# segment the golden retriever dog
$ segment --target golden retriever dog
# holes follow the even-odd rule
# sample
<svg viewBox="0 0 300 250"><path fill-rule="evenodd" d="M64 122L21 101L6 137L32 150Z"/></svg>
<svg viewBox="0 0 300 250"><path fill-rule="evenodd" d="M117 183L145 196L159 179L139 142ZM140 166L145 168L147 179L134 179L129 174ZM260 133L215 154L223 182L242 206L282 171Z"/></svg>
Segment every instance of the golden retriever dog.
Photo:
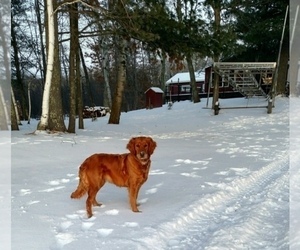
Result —
<svg viewBox="0 0 300 250"><path fill-rule="evenodd" d="M87 216L92 218L92 205L97 206L101 206L101 203L96 202L96 195L100 189L107 181L121 187L127 187L129 195L129 201L133 212L139 212L138 208L137 199L139 191L142 185L147 180L151 162L150 157L153 153L156 147L156 142L150 137L141 136L139 137L131 138L127 146L127 148L131 153L117 154L109 154L103 153L95 154L87 158L81 165L79 169L79 183L77 189L71 194L71 198L81 198L86 192L88 195L86 205Z"/></svg>

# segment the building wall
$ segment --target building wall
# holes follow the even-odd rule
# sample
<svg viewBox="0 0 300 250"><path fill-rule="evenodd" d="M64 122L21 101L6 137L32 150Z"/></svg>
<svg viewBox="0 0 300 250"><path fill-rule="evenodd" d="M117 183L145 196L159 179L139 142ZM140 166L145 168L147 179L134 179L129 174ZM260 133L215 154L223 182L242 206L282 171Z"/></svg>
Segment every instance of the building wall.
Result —
<svg viewBox="0 0 300 250"><path fill-rule="evenodd" d="M162 107L163 103L163 93L157 93L155 92L151 89L149 89L146 93L146 108L149 109L153 108Z"/></svg>

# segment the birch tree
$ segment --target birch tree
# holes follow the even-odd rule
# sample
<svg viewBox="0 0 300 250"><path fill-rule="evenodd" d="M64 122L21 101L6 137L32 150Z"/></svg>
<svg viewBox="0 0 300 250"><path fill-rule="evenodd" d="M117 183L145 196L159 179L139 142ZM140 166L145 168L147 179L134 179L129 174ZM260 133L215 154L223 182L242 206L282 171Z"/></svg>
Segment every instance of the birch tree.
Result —
<svg viewBox="0 0 300 250"><path fill-rule="evenodd" d="M41 120L37 128L39 130L44 130L48 129L52 131L58 131L63 132L66 130L63 117L63 112L61 94L61 74L59 54L58 33L58 28L57 13L54 8L57 8L57 0L46 0L46 32L47 62L46 77L44 86L42 106L42 111Z"/></svg>
<svg viewBox="0 0 300 250"><path fill-rule="evenodd" d="M42 112L41 119L38 125L37 129L40 130L46 130L48 126L49 112L50 94L52 78L53 74L54 60L55 40L54 15L53 0L46 0L47 20L48 24L47 29L48 44L47 42L48 47L47 56L47 64L46 77L44 87L42 106Z"/></svg>
<svg viewBox="0 0 300 250"><path fill-rule="evenodd" d="M58 13L54 12L54 33L55 31L54 40L54 63L53 67L51 84L50 93L49 111L48 130L54 131L65 132L66 130L64 119L64 114L62 105L61 76L60 55L59 51L58 30L58 25L57 14ZM53 0L53 5L57 10L57 0Z"/></svg>
<svg viewBox="0 0 300 250"><path fill-rule="evenodd" d="M16 103L13 89L11 87L11 129L12 131L17 130L19 130L19 126L18 126L20 122L19 121L19 117L17 108L17 104Z"/></svg>
<svg viewBox="0 0 300 250"><path fill-rule="evenodd" d="M0 76L1 81L0 82L0 130L8 130L9 115L9 108L7 104L9 86L10 84L10 68L9 51L8 40L10 32L10 23L8 17L8 9L4 8L7 6L4 6L3 9L0 9L0 72L2 76Z"/></svg>

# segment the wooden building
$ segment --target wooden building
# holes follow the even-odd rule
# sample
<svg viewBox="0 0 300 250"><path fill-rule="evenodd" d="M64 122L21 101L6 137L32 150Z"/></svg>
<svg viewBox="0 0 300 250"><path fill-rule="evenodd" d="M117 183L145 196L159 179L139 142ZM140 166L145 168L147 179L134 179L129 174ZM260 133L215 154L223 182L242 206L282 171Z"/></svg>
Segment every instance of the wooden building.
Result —
<svg viewBox="0 0 300 250"><path fill-rule="evenodd" d="M165 96L167 101L170 102L185 100L191 100L192 96L191 94L190 77L189 72L182 72L176 74L166 82ZM199 95L204 91L205 76L205 72L195 72L195 76L197 88Z"/></svg>
<svg viewBox="0 0 300 250"><path fill-rule="evenodd" d="M276 62L219 62L207 67L203 70L199 72L195 72L196 84L200 98L210 97L213 96L214 88L214 80L215 74L219 74L219 97L222 98L261 96L266 97L271 89L273 78L275 72ZM185 100L191 100L192 95L191 91L192 91L190 84L190 77L189 72L182 72L175 75L166 82L165 96L167 102L171 102Z"/></svg>
<svg viewBox="0 0 300 250"><path fill-rule="evenodd" d="M222 98L242 97L243 95L232 87L229 82L225 77L219 77L219 97ZM213 96L214 86L213 87L215 73L213 70L212 66L205 68L205 75L204 88L203 93L205 94L200 97L202 97Z"/></svg>
<svg viewBox="0 0 300 250"><path fill-rule="evenodd" d="M163 103L163 97L164 91L157 87L152 87L145 91L146 101L146 108L149 109L153 108L162 107Z"/></svg>

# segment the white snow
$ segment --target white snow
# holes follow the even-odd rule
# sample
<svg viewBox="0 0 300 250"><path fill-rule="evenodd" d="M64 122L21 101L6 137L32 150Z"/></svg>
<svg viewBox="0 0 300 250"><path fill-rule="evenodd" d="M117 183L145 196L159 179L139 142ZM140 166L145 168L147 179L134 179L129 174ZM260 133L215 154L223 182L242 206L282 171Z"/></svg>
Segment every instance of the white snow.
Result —
<svg viewBox="0 0 300 250"><path fill-rule="evenodd" d="M150 89L154 91L156 93L164 93L163 90L158 87L153 87L149 88L147 91L146 89L145 93L149 91L148 90L150 90Z"/></svg>
<svg viewBox="0 0 300 250"><path fill-rule="evenodd" d="M20 250L61 249L79 250L84 249L102 250L127 249L139 249L143 250L164 249L197 250L206 249L288 249L290 244L294 249L299 249L299 220L296 214L300 207L299 195L291 196L293 200L293 207L289 207L289 188L299 194L299 165L300 159L297 153L299 148L299 129L300 114L295 112L292 126L298 128L295 132L291 155L289 159L289 99L278 97L272 114L267 114L266 108L222 109L222 107L266 105L266 101L258 97L248 100L243 98L220 100L221 109L218 116L214 116L212 109L204 109L206 101L196 104L187 101L174 103L172 109L168 111L167 104L160 108L122 113L120 125L107 125L109 117L101 117L97 121L85 120L85 130L77 130L77 134L48 134L44 133L32 134L36 127L36 122L22 125L19 131L12 132L12 188L12 249ZM85 158L96 152L120 153L127 152L126 145L130 137L140 135L150 135L157 143L157 148L153 154L150 174L148 180L142 187L138 199L142 213L133 213L129 207L127 190L107 183L99 192L97 198L104 205L93 208L94 216L88 219L85 210L85 197L79 200L70 200L70 195L78 185L78 168ZM289 239L290 218L295 221L291 224L291 245ZM289 164L293 167L290 181ZM299 99L295 99L296 106Z"/></svg>
<svg viewBox="0 0 300 250"><path fill-rule="evenodd" d="M174 83L190 83L190 76L189 72L181 72L176 74L168 80L167 79L166 85ZM201 72L195 72L196 83L197 82L206 80L205 79L205 72L199 71Z"/></svg>
<svg viewBox="0 0 300 250"><path fill-rule="evenodd" d="M10 231L11 227L11 201L10 203L11 197L11 146L10 131L0 131L0 155L1 163L0 167L1 171L0 176L0 239L1 249L11 249Z"/></svg>

